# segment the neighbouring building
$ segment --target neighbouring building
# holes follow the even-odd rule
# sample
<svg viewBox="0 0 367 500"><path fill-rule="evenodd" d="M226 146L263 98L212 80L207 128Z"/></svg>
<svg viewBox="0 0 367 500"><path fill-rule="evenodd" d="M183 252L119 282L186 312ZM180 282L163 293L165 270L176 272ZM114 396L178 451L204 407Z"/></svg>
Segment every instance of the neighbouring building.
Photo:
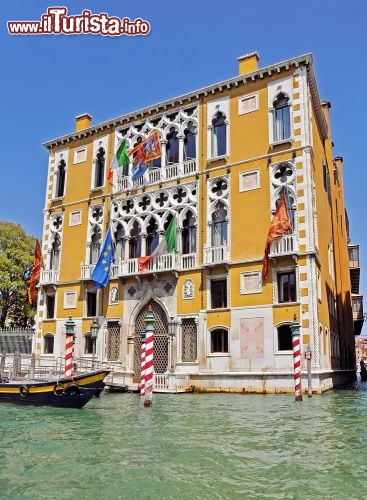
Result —
<svg viewBox="0 0 367 500"><path fill-rule="evenodd" d="M357 368L359 368L361 360L366 364L367 364L367 338L362 336L358 338L356 338L356 343L355 341L356 354Z"/></svg>
<svg viewBox="0 0 367 500"><path fill-rule="evenodd" d="M312 350L313 390L318 393L355 376L355 333L359 333L363 314L359 283L358 245L349 245L348 223L343 196L343 158L333 156L329 114L330 102L320 101L310 53L259 69L257 52L238 57L238 76L93 126L89 113L76 117L76 131L45 143L49 154L42 246L45 268L41 274L34 350L40 365L64 357L64 323L70 315L75 322L75 358L110 363L127 383L140 382L141 335L148 305L152 306L156 319L154 365L157 383L165 385L168 374L200 390L251 392L293 392L293 367L291 325L294 317L300 322L302 351ZM116 169L110 182L107 173L119 141L124 138L130 150L157 129L163 156L154 160L143 176L132 181L131 166ZM292 229L271 244L267 278L262 278L263 255L271 220L284 194ZM109 225L113 234L115 259L107 287L97 290L91 277ZM154 256L142 272L138 258L152 254L174 215L177 219L178 252ZM95 319L99 323L96 344L90 326Z"/></svg>

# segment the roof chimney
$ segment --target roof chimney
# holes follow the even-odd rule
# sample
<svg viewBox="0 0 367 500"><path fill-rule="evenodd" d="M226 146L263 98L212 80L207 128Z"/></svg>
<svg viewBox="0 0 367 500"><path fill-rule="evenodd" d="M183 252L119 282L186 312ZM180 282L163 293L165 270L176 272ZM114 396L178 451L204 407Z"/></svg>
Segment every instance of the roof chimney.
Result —
<svg viewBox="0 0 367 500"><path fill-rule="evenodd" d="M76 119L76 131L78 131L86 129L90 127L91 125L92 116L91 115L87 113L83 113L83 114L76 116L75 121Z"/></svg>
<svg viewBox="0 0 367 500"><path fill-rule="evenodd" d="M246 54L242 56L238 57L239 71L239 75L243 75L257 70L258 68L258 62L260 58L257 52L251 52L253 53Z"/></svg>

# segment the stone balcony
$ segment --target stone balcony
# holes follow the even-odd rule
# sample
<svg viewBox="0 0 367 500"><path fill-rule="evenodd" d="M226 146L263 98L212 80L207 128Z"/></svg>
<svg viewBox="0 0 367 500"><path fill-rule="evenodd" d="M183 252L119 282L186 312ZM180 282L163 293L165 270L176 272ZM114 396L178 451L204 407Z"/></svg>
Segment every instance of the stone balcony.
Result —
<svg viewBox="0 0 367 500"><path fill-rule="evenodd" d="M45 285L54 284L58 283L59 277L59 271L50 269L48 270L42 270L40 274L40 279L39 284L41 285Z"/></svg>
<svg viewBox="0 0 367 500"><path fill-rule="evenodd" d="M141 177L133 181L130 176L123 176L117 175L117 181L113 184L115 184L113 192L120 192L139 188L141 187L159 183L164 181L177 179L191 175L197 172L197 163L195 159L191 159L184 162L165 166L149 171L149 170Z"/></svg>
<svg viewBox="0 0 367 500"><path fill-rule="evenodd" d="M211 246L209 247L204 247L203 252L203 265L214 265L224 263L229 263L229 246Z"/></svg>
<svg viewBox="0 0 367 500"><path fill-rule="evenodd" d="M110 278L120 278L137 275L143 272L148 274L169 271L180 271L194 268L197 264L196 254L186 254L182 255L170 253L172 254L165 254L153 257L147 264L144 270L145 271L139 270L139 265L138 258L133 258L125 260L120 260L111 265ZM93 272L95 265L91 264L81 264L81 280L89 280Z"/></svg>
<svg viewBox="0 0 367 500"><path fill-rule="evenodd" d="M297 236L293 234L289 234L291 235L286 235L271 243L269 257L277 257L289 255L293 255L297 254L298 250L298 243Z"/></svg>

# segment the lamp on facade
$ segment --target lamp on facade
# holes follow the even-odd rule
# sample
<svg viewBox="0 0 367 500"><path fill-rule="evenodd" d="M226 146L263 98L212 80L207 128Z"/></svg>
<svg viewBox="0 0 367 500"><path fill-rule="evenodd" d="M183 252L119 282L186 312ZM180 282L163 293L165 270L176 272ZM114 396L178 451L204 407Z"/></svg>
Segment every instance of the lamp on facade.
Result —
<svg viewBox="0 0 367 500"><path fill-rule="evenodd" d="M177 322L174 321L174 317L172 316L171 315L170 320L170 321L168 325L168 332L170 339L170 373L173 373L175 368L174 358L173 353L173 343L175 336L176 338L177 330Z"/></svg>
<svg viewBox="0 0 367 500"><path fill-rule="evenodd" d="M92 369L94 369L95 365L96 344L97 336L98 338L99 328L98 320L94 319L91 325L90 329L92 341L93 345L92 343Z"/></svg>

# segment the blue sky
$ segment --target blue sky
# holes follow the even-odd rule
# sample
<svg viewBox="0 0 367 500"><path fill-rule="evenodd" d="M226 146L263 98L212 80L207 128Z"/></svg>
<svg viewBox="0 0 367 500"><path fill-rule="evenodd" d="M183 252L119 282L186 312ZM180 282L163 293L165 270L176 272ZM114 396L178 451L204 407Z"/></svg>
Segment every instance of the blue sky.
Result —
<svg viewBox="0 0 367 500"><path fill-rule="evenodd" d="M41 237L47 163L47 152L41 143L74 130L74 117L86 111L93 115L93 124L236 75L238 56L256 50L260 56L260 67L306 53L312 52L321 99L331 101L332 137L335 145L334 156L343 156L345 195L350 223L351 241L361 244L362 292L367 297L367 234L365 228L367 208L365 155L366 127L364 96L367 78L365 51L367 44L367 4L364 0L332 1L309 0L305 2L262 0L186 0L180 3L169 0L147 1L139 0L119 2L78 0L59 2L13 0L1 4L0 23L0 48L1 76L0 80L2 153L0 195L0 219L20 223L30 235ZM152 25L149 36L115 38L89 35L12 36L7 33L7 20L39 20L48 7L55 5L67 6L70 16L88 9L95 13L105 12L112 16L146 19Z"/></svg>

